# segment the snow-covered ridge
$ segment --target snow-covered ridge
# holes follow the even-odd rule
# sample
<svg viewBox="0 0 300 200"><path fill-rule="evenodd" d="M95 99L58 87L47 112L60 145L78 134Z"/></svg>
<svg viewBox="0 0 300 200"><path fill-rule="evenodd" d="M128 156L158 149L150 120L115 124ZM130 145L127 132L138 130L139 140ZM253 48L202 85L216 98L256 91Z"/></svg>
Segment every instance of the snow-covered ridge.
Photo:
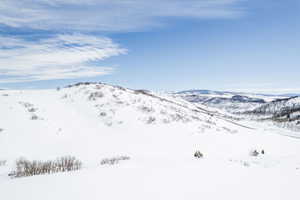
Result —
<svg viewBox="0 0 300 200"><path fill-rule="evenodd" d="M290 97L292 98L288 98L275 100L259 107L251 111L248 111L244 113L256 116L257 116L261 119L265 119L274 121L275 122L282 127L285 127L298 131L300 130L300 97Z"/></svg>
<svg viewBox="0 0 300 200"><path fill-rule="evenodd" d="M164 124L175 123L197 123L205 129L208 127L220 130L222 129L231 130L232 123L220 118L216 116L204 106L198 106L184 100L173 98L167 95L159 95L149 91L143 90L134 90L118 86L114 86L101 83L94 84L82 83L83 84L78 84L59 91L62 95L62 99L66 102L76 105L77 108L84 106L91 110L100 121L109 126L126 123ZM77 105L80 101L81 105ZM83 105L82 102L86 102Z"/></svg>
<svg viewBox="0 0 300 200"><path fill-rule="evenodd" d="M212 91L204 92L201 89L200 91L196 90L191 90L193 91L187 91L176 93L171 94L173 97L185 99L185 100L190 102L195 103L198 105L203 105L214 108L220 109L230 113L245 111L247 110L256 108L267 102L268 102L274 99L274 97L265 96L249 95L251 96L242 95L237 93L223 92L216 92Z"/></svg>
<svg viewBox="0 0 300 200"><path fill-rule="evenodd" d="M300 109L300 97L292 97L290 98L278 99L270 102L260 107L253 110L252 112L256 114L273 115L280 115L280 113L287 111L293 112L295 110Z"/></svg>
<svg viewBox="0 0 300 200"><path fill-rule="evenodd" d="M300 110L300 105L299 101L300 97L294 97L284 98L280 96L270 95L257 95L242 93L239 94L234 92L220 92L205 90L191 90L169 94L175 98L181 98L200 106L206 106L212 108L216 108L219 113L223 112L223 116L233 115L229 117L232 118L249 119L260 120L262 119L274 122L274 125L291 129L296 131L300 130L300 118L299 114Z"/></svg>

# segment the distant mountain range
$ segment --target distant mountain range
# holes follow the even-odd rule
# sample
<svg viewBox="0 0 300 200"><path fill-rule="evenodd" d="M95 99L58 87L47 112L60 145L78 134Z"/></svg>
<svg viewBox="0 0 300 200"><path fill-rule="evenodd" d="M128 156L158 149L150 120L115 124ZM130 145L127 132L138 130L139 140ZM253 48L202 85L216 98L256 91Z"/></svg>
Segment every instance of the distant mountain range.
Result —
<svg viewBox="0 0 300 200"><path fill-rule="evenodd" d="M269 120L275 122L280 126L285 127L296 130L300 130L300 97L295 94L274 95L264 94L256 94L244 93L215 91L209 90L189 90L173 93L173 97L181 98L185 100L199 105L203 105L219 109L231 114L242 116L245 119L248 115L251 119L264 120Z"/></svg>
<svg viewBox="0 0 300 200"><path fill-rule="evenodd" d="M264 104L265 103L281 97L258 95L251 94L232 92L223 91L201 90L189 90L185 91L182 91L171 94L175 97L182 98L190 102L204 105L210 107L212 107L224 110L230 113L241 112L245 111L252 110Z"/></svg>
<svg viewBox="0 0 300 200"><path fill-rule="evenodd" d="M282 97L289 97L300 96L300 92L299 94L295 93L277 94L273 94L255 93L238 92L224 91L207 90L203 89L194 89L190 90L187 90L176 92L178 94L196 94L213 95L248 95L253 95L264 96L271 97L275 96Z"/></svg>

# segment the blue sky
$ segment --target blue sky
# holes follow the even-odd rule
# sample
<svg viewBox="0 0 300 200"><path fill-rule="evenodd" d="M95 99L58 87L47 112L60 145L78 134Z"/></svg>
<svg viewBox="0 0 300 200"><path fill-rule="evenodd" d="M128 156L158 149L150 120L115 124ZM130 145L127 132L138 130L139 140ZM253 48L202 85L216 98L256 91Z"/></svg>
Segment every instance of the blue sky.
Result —
<svg viewBox="0 0 300 200"><path fill-rule="evenodd" d="M300 2L296 0L277 1L271 0L157 0L150 1L141 0L9 0L0 6L0 88L51 88L81 81L98 81L121 85L132 88L144 88L154 90L166 90L205 89L271 93L300 93Z"/></svg>

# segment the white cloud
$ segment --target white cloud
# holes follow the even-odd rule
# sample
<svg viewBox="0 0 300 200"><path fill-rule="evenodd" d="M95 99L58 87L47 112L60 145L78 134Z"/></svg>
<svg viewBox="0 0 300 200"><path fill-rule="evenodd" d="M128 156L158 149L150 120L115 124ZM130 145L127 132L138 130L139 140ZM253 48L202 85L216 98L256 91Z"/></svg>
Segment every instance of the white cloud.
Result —
<svg viewBox="0 0 300 200"><path fill-rule="evenodd" d="M17 82L22 82L42 80L67 79L85 77L91 77L100 75L109 74L113 71L114 68L98 66L92 63L114 56L126 53L127 50L120 47L109 38L92 36L79 34L73 34L71 35L57 35L57 36L45 39L33 40L26 40L21 38L5 37L0 37L0 83Z"/></svg>
<svg viewBox="0 0 300 200"><path fill-rule="evenodd" d="M126 31L139 30L155 26L160 26L162 22L158 19L162 17L182 17L205 18L233 18L241 15L243 11L239 5L242 0L2 0L0 6L0 24L3 24L14 27L23 27L27 28L51 30L102 31Z"/></svg>
<svg viewBox="0 0 300 200"><path fill-rule="evenodd" d="M1 0L0 7L0 25L24 29L39 29L61 33L79 32L80 33L110 31L108 32L121 31L137 31L163 25L162 18L178 17L203 18L234 18L239 16L244 12L239 5L242 0ZM53 37L44 39L30 40L8 36L0 36L0 83L17 82L25 82L30 81L89 77L112 73L114 68L94 65L92 63L114 56L126 53L126 49L121 48L111 40L107 38L81 34L63 34Z"/></svg>

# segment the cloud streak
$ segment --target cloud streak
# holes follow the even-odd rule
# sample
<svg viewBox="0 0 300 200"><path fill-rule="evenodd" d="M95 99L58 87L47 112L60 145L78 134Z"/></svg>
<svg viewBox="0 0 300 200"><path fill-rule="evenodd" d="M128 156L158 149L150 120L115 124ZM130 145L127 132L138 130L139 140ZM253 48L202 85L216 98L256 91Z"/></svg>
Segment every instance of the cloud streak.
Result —
<svg viewBox="0 0 300 200"><path fill-rule="evenodd" d="M138 31L163 26L165 19L176 18L194 18L198 19L209 18L235 18L242 15L243 11L239 5L242 0L1 0L0 7L0 26L5 27L13 27L14 30L29 29L34 31L41 30L55 32L56 36L42 39L30 40L23 37L0 36L0 83L28 82L32 81L62 79L70 79L103 75L112 73L114 69L110 67L101 66L93 64L110 57L124 54L128 51L120 47L109 38L86 35L88 33L121 32ZM85 33L83 34L57 34L62 33Z"/></svg>
<svg viewBox="0 0 300 200"><path fill-rule="evenodd" d="M67 79L86 77L91 77L113 73L113 68L109 67L102 67L91 63L103 60L110 57L125 54L127 50L120 47L109 38L78 34L65 34L45 39L33 40L27 40L20 38L4 37L0 37L0 71L1 77L0 83L20 82L24 82L42 80Z"/></svg>
<svg viewBox="0 0 300 200"><path fill-rule="evenodd" d="M0 7L0 24L4 24L8 26L20 28L28 28L48 30L94 31L134 31L162 25L161 17L179 17L202 18L234 18L242 15L243 11L239 4L241 0L2 0Z"/></svg>

